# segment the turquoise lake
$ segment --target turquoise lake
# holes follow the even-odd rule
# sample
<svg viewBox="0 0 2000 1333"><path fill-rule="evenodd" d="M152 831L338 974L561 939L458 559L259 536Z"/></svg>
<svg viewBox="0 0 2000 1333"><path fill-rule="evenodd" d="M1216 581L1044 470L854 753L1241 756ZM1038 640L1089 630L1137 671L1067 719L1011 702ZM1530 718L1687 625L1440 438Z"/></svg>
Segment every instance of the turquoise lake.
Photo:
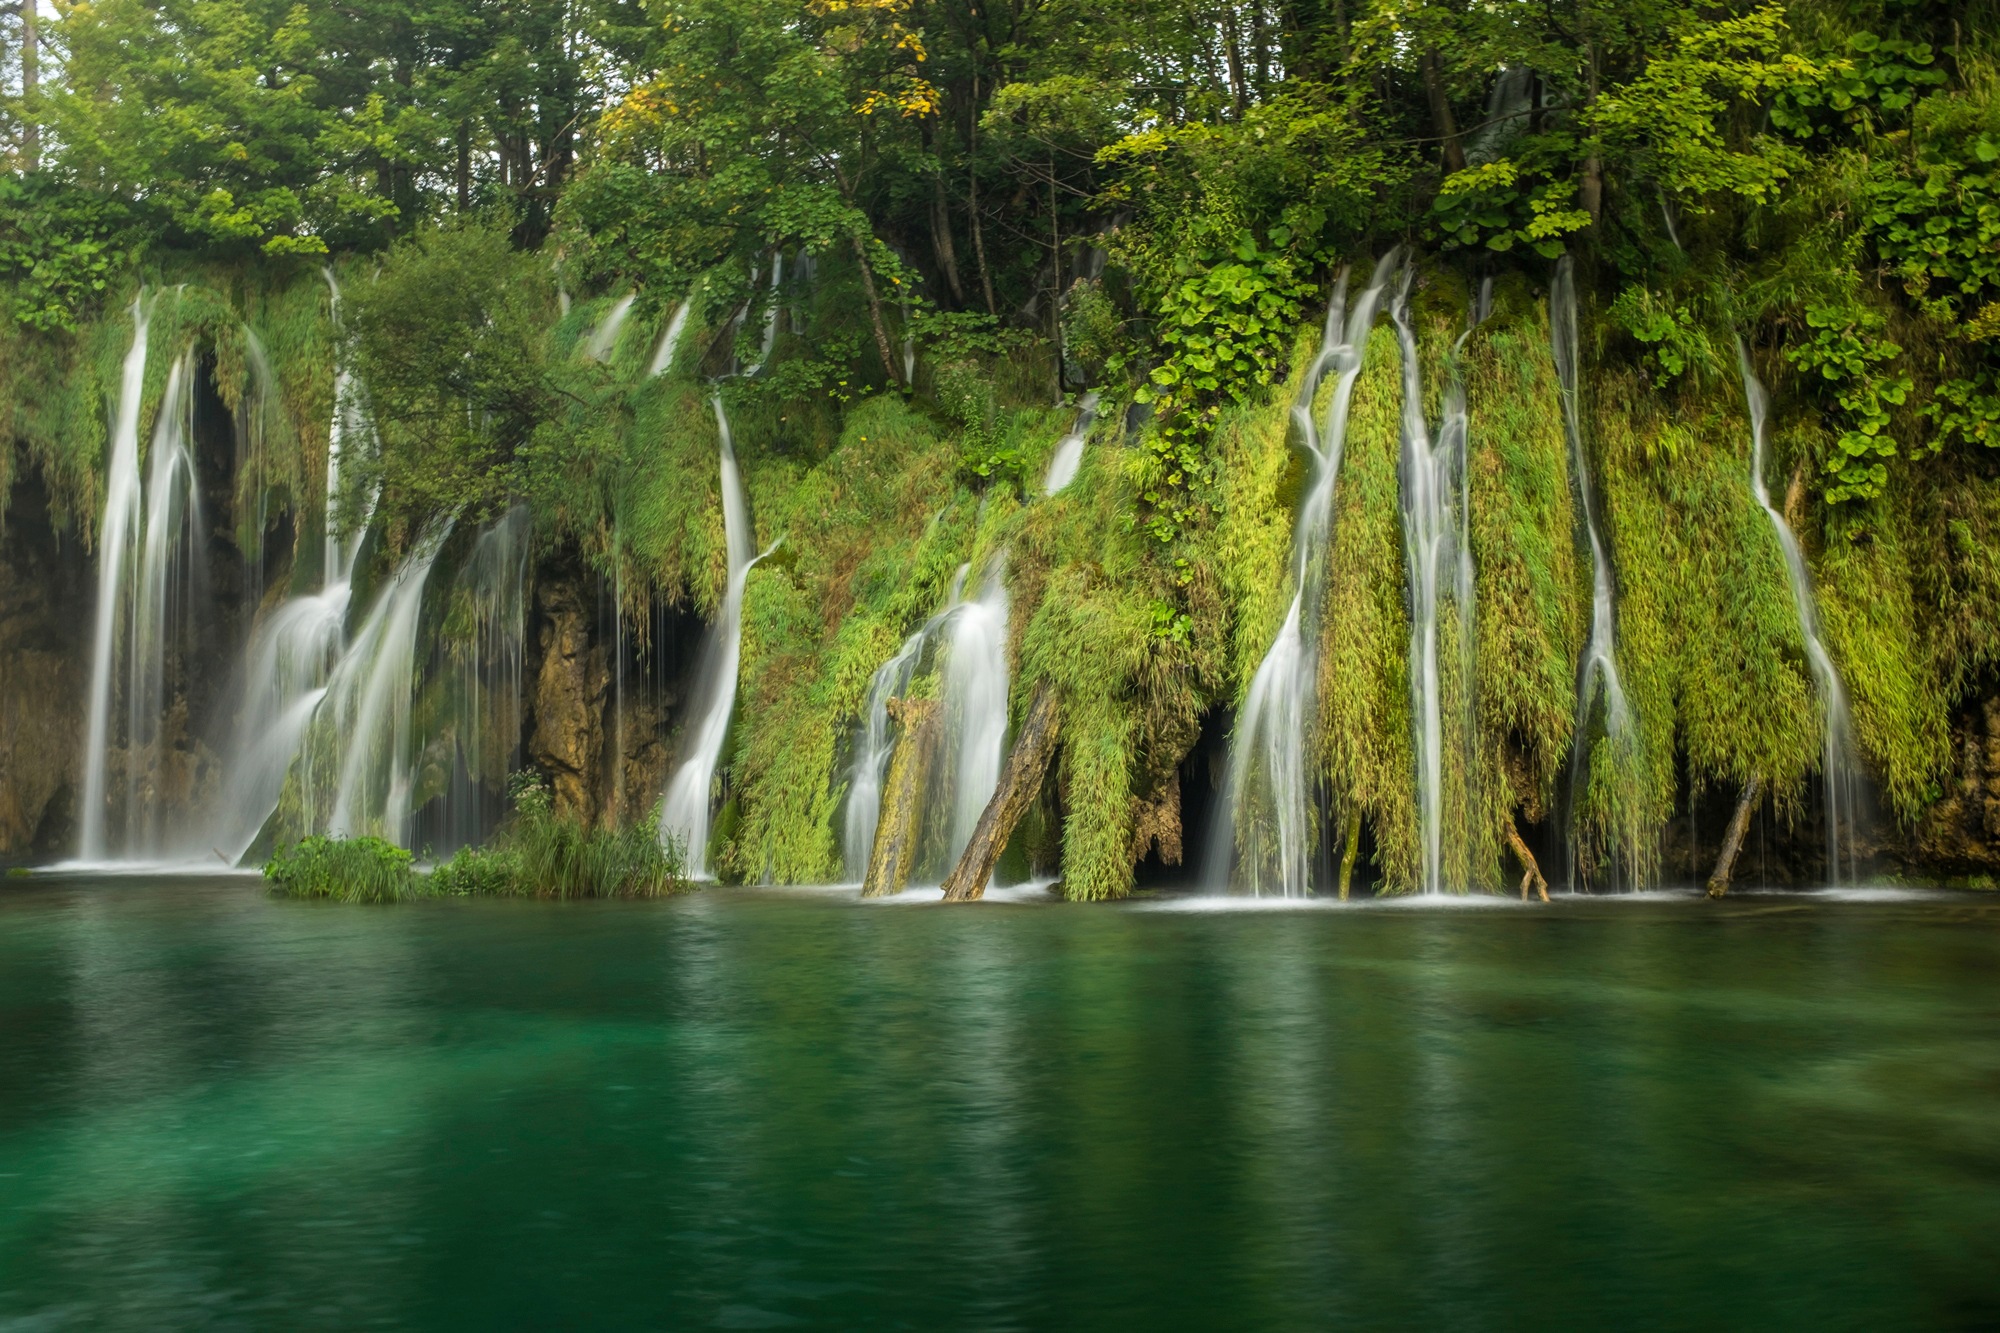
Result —
<svg viewBox="0 0 2000 1333"><path fill-rule="evenodd" d="M373 908L271 900L255 878L37 876L0 880L0 1329L658 1328L1079 1329L1244 1328L1971 1328L2000 1326L2000 901L1989 895L1879 893L1642 898L1223 909L1182 899L1091 908L1033 901L861 904L848 892L721 889L653 903L444 902Z"/></svg>

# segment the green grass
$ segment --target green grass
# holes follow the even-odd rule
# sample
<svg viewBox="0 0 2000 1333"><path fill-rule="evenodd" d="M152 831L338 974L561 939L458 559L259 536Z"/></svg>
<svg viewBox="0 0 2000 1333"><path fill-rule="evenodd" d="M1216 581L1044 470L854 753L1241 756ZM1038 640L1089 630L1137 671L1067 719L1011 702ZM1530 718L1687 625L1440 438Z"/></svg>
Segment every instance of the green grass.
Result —
<svg viewBox="0 0 2000 1333"><path fill-rule="evenodd" d="M347 903L389 903L427 896L429 887L414 871L412 853L377 837L341 838L315 835L278 850L262 871L275 893L296 898L324 898Z"/></svg>

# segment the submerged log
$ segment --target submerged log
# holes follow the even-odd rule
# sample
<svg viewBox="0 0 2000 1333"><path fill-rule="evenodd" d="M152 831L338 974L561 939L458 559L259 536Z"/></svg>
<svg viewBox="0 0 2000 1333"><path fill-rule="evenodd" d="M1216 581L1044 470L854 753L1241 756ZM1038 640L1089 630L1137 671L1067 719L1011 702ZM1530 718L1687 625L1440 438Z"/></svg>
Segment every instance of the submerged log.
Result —
<svg viewBox="0 0 2000 1333"><path fill-rule="evenodd" d="M1522 838L1510 817L1507 823L1506 834L1509 846L1525 869L1520 887L1522 901L1528 900L1531 887L1538 893L1541 901L1546 904L1550 901L1545 877L1539 868L1538 862Z"/></svg>
<svg viewBox="0 0 2000 1333"><path fill-rule="evenodd" d="M921 832L921 797L942 730L942 712L937 699L890 699L887 708L900 729L886 775L877 829L861 896L866 897L889 896L904 890L916 861Z"/></svg>
<svg viewBox="0 0 2000 1333"><path fill-rule="evenodd" d="M982 898L993 868L1012 833L1039 790L1059 735L1059 718L1055 692L1046 679L1038 685L1020 733L1015 742L994 794L988 803L961 858L944 883L944 901L972 901Z"/></svg>
<svg viewBox="0 0 2000 1333"><path fill-rule="evenodd" d="M1340 901L1349 900L1353 872L1358 855L1362 816L1358 804L1349 807L1347 823L1345 847L1339 873L1338 894Z"/></svg>
<svg viewBox="0 0 2000 1333"><path fill-rule="evenodd" d="M1726 894L1733 874L1733 868L1741 849L1751 815L1761 794L1763 782L1761 775L1753 773L1744 786L1739 802L1728 824L1722 846L1713 870L1707 881L1706 890L1710 898L1721 898Z"/></svg>

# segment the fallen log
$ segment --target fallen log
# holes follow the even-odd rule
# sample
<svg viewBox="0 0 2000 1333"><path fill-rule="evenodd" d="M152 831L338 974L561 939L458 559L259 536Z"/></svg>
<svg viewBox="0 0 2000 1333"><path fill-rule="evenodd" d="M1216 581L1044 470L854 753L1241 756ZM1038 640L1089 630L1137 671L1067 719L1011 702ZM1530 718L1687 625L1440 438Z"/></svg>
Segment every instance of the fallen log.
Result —
<svg viewBox="0 0 2000 1333"><path fill-rule="evenodd" d="M1726 894L1747 829L1749 821L1762 790L1762 776L1754 773L1745 784L1738 804L1727 826L1722 846L1706 886L1707 896L1719 899Z"/></svg>
<svg viewBox="0 0 2000 1333"><path fill-rule="evenodd" d="M1059 736L1059 717L1055 691L1046 679L1038 685L995 792L986 807L961 858L943 884L945 902L975 901L982 897L995 864L1018 823L1037 795Z"/></svg>
<svg viewBox="0 0 2000 1333"><path fill-rule="evenodd" d="M942 731L942 712L937 699L891 699L887 708L900 729L885 778L882 807L861 896L878 897L900 893L908 883L918 852L921 834L921 798Z"/></svg>

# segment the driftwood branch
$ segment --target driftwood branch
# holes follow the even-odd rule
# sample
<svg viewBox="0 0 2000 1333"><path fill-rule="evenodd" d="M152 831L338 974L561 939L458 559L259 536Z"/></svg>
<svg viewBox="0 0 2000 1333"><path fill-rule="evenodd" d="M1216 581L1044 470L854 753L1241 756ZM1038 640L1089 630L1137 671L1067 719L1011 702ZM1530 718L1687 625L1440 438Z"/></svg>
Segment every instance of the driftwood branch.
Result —
<svg viewBox="0 0 2000 1333"><path fill-rule="evenodd" d="M1054 688L1045 680L1038 685L993 797L989 801L959 862L944 882L944 901L975 901L982 898L993 868L1017 824L1037 794L1059 737L1059 716Z"/></svg>
<svg viewBox="0 0 2000 1333"><path fill-rule="evenodd" d="M1721 898L1726 894L1751 816L1762 791L1763 782L1761 775L1753 774L1744 786L1740 799L1728 825L1720 852L1706 886L1708 897Z"/></svg>
<svg viewBox="0 0 2000 1333"><path fill-rule="evenodd" d="M890 699L888 710L900 729L886 776L881 811L861 896L878 897L900 893L908 883L917 855L920 836L921 797L942 730L942 714L937 699Z"/></svg>
<svg viewBox="0 0 2000 1333"><path fill-rule="evenodd" d="M1550 902L1546 879L1540 869L1536 859L1520 835L1511 818L1507 821L1506 834L1508 845L1524 868L1520 889L1522 900L1528 901L1531 888L1538 893L1541 901L1545 903Z"/></svg>

